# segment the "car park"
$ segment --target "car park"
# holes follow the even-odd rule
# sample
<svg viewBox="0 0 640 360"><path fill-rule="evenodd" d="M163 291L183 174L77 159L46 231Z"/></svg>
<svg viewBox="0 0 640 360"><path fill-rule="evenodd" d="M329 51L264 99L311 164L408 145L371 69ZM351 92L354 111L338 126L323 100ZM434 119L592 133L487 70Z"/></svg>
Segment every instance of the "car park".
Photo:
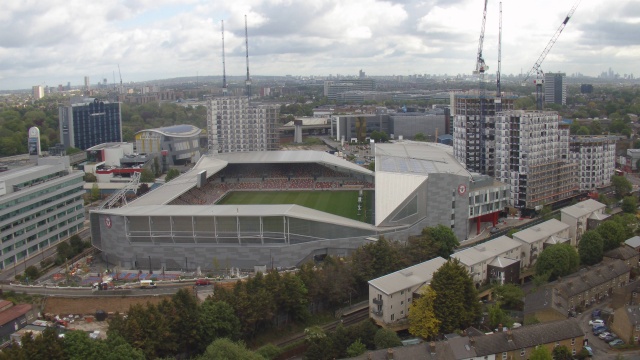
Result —
<svg viewBox="0 0 640 360"><path fill-rule="evenodd" d="M624 341L620 339L616 339L610 342L609 341L609 346L612 347L616 347L624 345Z"/></svg>

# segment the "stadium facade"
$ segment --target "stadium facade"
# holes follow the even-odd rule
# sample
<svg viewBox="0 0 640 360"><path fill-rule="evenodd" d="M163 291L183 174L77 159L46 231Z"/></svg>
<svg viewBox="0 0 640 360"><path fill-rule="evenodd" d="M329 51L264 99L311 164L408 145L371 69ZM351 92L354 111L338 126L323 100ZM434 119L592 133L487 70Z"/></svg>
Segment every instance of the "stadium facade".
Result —
<svg viewBox="0 0 640 360"><path fill-rule="evenodd" d="M376 173L327 153L316 151L284 151L229 153L202 157L192 170L121 208L91 211L92 242L109 260L125 267L161 269L210 269L216 264L245 268L262 265L273 267L296 266L317 256L327 254L345 256L367 242L376 241L382 235L393 240L405 240L411 235L418 235L423 227L444 224L451 227L461 240L468 238L473 222L505 207L507 187L484 176L470 174L454 158L450 147L444 145L406 142L397 144L381 144L376 146ZM289 190L316 191L373 190L375 186L374 212L369 223L298 205L287 204L267 205L219 205L218 201L231 191L278 191Z"/></svg>
<svg viewBox="0 0 640 360"><path fill-rule="evenodd" d="M141 130L135 134L136 151L139 153L156 154L162 153L168 165L182 165L186 163L196 162L201 157L201 150L205 150L206 145L201 148L200 137L202 130L192 125L182 125L184 124L160 128Z"/></svg>

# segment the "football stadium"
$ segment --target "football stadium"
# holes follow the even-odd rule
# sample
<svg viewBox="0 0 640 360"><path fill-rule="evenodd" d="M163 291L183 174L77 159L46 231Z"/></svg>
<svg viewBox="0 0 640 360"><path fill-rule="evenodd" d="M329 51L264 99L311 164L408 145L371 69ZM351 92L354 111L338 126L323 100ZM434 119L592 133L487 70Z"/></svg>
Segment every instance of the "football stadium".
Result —
<svg viewBox="0 0 640 360"><path fill-rule="evenodd" d="M317 151L280 151L232 153L203 156L191 170L120 208L91 211L92 242L110 262L126 268L179 270L184 269L207 271L217 266L251 269L255 266L290 267L329 254L344 257L366 242L377 241L381 235L391 239L404 240L410 235L419 234L423 227L446 223L462 240L468 236L471 222L468 190L497 192L493 181L470 174L453 157L450 148L445 145L405 142L394 144L380 144L375 147L376 168L375 172L325 152Z"/></svg>

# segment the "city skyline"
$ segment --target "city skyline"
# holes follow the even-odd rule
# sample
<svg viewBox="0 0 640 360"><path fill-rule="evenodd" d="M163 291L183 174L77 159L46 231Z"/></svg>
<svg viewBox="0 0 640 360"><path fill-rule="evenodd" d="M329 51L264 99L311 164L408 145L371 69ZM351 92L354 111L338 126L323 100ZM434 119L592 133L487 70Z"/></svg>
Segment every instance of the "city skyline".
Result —
<svg viewBox="0 0 640 360"><path fill-rule="evenodd" d="M244 15L247 14L251 73L258 75L303 75L356 74L361 68L369 75L452 74L470 74L475 65L483 2L470 0L385 1L363 0L349 2L338 0L321 0L316 2L247 0L230 3L168 0L157 2L141 0L125 3L93 3L52 1L34 6L28 2L11 1L1 15L0 56L0 89L27 89L34 85L82 84L85 75L95 84L106 78L108 83L119 82L118 63L125 82L189 76L217 76L222 74L220 21L224 19L227 75L240 76L246 71L245 56ZM633 60L640 56L640 40L633 36L640 31L640 4L628 0L607 4L594 0L583 0L542 66L545 72L580 73L594 77L610 67L622 75L634 72ZM503 5L502 72L517 74L530 69L575 2L570 0L523 3L512 0L504 0ZM498 2L489 0L483 55L492 75L497 68Z"/></svg>

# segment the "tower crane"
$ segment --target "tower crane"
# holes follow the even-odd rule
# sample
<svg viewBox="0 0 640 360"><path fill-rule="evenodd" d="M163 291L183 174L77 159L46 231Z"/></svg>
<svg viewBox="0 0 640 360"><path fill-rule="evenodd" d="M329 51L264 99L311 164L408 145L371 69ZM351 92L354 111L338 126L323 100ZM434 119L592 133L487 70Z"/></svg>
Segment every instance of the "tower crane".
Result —
<svg viewBox="0 0 640 360"><path fill-rule="evenodd" d="M484 174L486 163L486 156L485 139L486 135L485 130L486 126L485 122L486 110L486 100L484 74L488 67L485 62L482 54L486 20L488 0L484 0L484 6L483 15L480 35L475 69L473 73L479 75L479 89L480 111L479 117L480 123L479 130L480 166L480 172Z"/></svg>
<svg viewBox="0 0 640 360"><path fill-rule="evenodd" d="M502 95L501 90L501 85L500 81L501 73L501 48L502 26L502 1L499 4L499 25L498 48L498 63L496 75L496 86L497 84L495 104L496 108L496 112L502 111L501 96Z"/></svg>
<svg viewBox="0 0 640 360"><path fill-rule="evenodd" d="M120 86L119 93L120 93L124 92L122 82L122 78L119 63L118 65L119 74L120 80Z"/></svg>
<svg viewBox="0 0 640 360"><path fill-rule="evenodd" d="M223 96L226 96L228 93L228 88L226 76L225 58L224 41L224 22L225 21L221 20L222 44L222 55L223 75L223 86L222 90L223 92Z"/></svg>
<svg viewBox="0 0 640 360"><path fill-rule="evenodd" d="M560 35L570 19L573 15L581 0L577 0L547 45L533 66L526 75L522 85L525 86L528 79L535 73L537 79L533 81L536 86L536 101L538 110L542 110L542 86L544 82L544 74L541 68L541 65Z"/></svg>
<svg viewBox="0 0 640 360"><path fill-rule="evenodd" d="M245 82L247 95L249 100L251 99L251 80L249 70L249 57L248 38L247 21L247 17L245 14L245 34L246 56L246 66L247 70L246 77L247 75L246 80Z"/></svg>

